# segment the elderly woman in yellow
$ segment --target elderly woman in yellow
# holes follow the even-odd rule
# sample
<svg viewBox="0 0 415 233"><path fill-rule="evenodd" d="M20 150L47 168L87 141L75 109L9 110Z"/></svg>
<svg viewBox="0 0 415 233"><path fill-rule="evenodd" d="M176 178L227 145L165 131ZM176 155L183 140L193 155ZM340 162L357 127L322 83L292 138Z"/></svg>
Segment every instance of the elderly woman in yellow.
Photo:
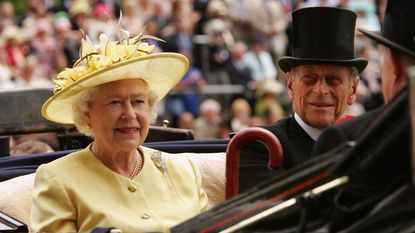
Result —
<svg viewBox="0 0 415 233"><path fill-rule="evenodd" d="M84 149L43 165L37 170L33 193L33 200L29 227L31 232L88 232L97 227L113 227L125 232L168 232L169 228L207 209L207 197L201 186L201 177L198 170L192 162L184 158L163 156L162 152L141 146L147 136L151 120L155 118L155 103L165 96L169 90L177 84L188 68L188 60L180 54L168 53L149 54L153 48L146 43L143 36L121 39L117 42L112 42L104 35L100 36L101 43L99 47L94 47L87 37L82 41L81 58L73 67L60 73L55 81L57 85L51 98L46 101L42 109L43 116L52 121L63 123L74 123L81 132L94 137L94 142Z"/></svg>

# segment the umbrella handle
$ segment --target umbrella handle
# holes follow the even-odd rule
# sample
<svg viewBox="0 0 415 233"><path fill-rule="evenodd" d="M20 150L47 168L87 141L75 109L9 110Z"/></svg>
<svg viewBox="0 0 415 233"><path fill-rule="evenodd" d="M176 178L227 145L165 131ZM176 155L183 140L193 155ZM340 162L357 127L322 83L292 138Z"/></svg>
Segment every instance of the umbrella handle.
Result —
<svg viewBox="0 0 415 233"><path fill-rule="evenodd" d="M269 160L268 165L270 169L278 168L282 166L284 161L283 152L281 144L278 138L274 134L267 130L263 128L255 127L251 127L242 130L235 135L230 141L226 151L226 191L225 195L226 199L236 196L239 192L239 159L240 151L247 142L258 141L264 144L267 149L269 153Z"/></svg>

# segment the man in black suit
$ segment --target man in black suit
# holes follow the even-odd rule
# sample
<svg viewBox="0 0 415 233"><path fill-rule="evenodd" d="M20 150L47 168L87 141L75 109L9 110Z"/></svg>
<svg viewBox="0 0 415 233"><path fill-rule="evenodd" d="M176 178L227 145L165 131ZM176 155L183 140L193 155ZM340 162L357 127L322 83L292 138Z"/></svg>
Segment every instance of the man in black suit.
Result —
<svg viewBox="0 0 415 233"><path fill-rule="evenodd" d="M293 12L293 32L292 55L280 58L278 62L281 69L286 72L288 93L293 103L294 115L279 121L272 125L264 127L276 135L281 142L284 155L283 167L272 172L265 168L268 158L268 154L264 146L259 143L249 143L242 151L240 161L240 192L259 182L275 176L275 174L299 165L309 159L314 143L324 129L333 124L343 113L347 105L352 105L355 101L359 77L359 73L363 71L367 64L366 59L354 57L354 42L356 14L351 11L345 9L326 7L314 7L310 8L303 8Z"/></svg>

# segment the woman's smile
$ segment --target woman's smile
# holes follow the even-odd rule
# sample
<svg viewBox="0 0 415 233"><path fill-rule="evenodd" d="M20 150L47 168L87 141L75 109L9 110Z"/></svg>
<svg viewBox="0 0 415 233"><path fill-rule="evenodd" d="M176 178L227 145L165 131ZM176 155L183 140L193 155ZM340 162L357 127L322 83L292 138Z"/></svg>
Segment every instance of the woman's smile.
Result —
<svg viewBox="0 0 415 233"><path fill-rule="evenodd" d="M116 131L122 134L126 135L133 136L139 133L139 128L137 127L123 127L119 128L115 128L115 132Z"/></svg>

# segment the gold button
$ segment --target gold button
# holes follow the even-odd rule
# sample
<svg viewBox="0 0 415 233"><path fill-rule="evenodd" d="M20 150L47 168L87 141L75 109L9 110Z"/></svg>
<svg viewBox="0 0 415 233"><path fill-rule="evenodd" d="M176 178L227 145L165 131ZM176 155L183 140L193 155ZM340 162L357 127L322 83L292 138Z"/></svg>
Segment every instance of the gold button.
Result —
<svg viewBox="0 0 415 233"><path fill-rule="evenodd" d="M146 213L144 213L141 217L141 218L146 220L149 219L150 219L150 215Z"/></svg>
<svg viewBox="0 0 415 233"><path fill-rule="evenodd" d="M128 187L128 190L131 192L135 192L137 189L136 185L130 183Z"/></svg>

